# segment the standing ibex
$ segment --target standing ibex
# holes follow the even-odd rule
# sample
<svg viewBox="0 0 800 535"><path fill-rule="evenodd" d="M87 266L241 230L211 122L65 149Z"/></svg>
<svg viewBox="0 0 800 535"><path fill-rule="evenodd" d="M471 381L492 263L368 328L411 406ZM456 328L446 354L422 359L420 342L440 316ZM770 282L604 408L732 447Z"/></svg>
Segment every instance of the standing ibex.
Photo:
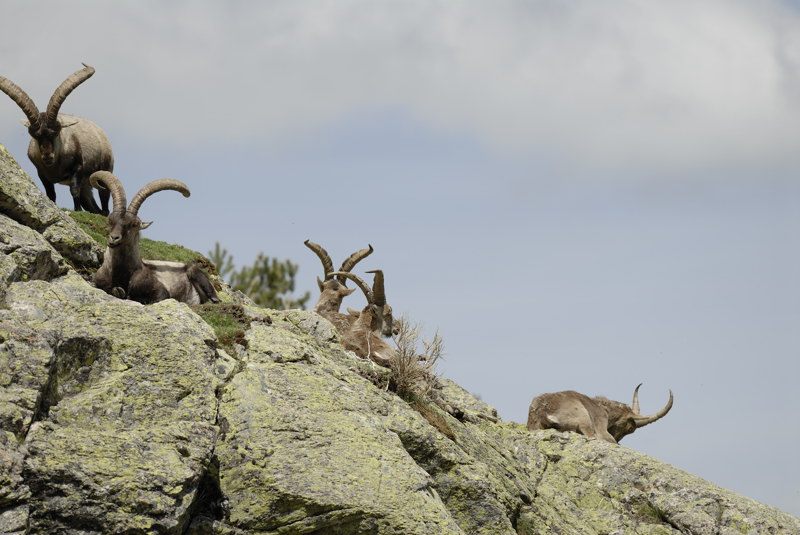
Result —
<svg viewBox="0 0 800 535"><path fill-rule="evenodd" d="M93 122L69 115L59 114L59 109L69 94L79 85L94 74L95 70L84 64L84 69L75 72L58 87L50 99L45 112L40 113L33 101L22 89L6 78L0 76L0 87L25 113L27 120L23 122L32 138L28 148L28 157L35 166L49 199L56 202L55 183L69 184L76 212L83 208L89 212L108 214L109 192L101 189L100 196L102 209L95 203L88 177L97 170L113 171L113 156L110 144L103 130Z"/></svg>
<svg viewBox="0 0 800 535"><path fill-rule="evenodd" d="M140 231L150 226L152 222L142 222L137 214L141 204L151 195L162 190L176 190L188 198L191 193L186 185L176 180L166 179L154 180L142 187L128 205L123 187L119 180L111 172L99 171L90 176L91 185L102 188L98 181L102 181L110 191L113 202L113 211L107 216L110 228L103 264L95 274L95 285L115 297L127 298L146 304L172 298L190 304L199 304L207 301L220 302L215 289L206 275L196 263L187 264L180 262L142 260L139 247Z"/></svg>
<svg viewBox="0 0 800 535"><path fill-rule="evenodd" d="M567 391L543 394L533 399L530 406L527 427L530 431L550 428L562 431L575 431L591 438L597 437L612 443L618 443L623 437L632 433L637 429L654 422L666 415L672 407L673 395L671 389L668 403L662 410L652 416L644 416L640 414L638 394L641 384L635 388L632 407L620 402L609 400L603 397L590 398L583 394L573 391Z"/></svg>
<svg viewBox="0 0 800 535"><path fill-rule="evenodd" d="M375 274L372 288L358 276L349 272L332 272L333 276L342 276L353 280L363 292L367 300L367 305L357 317L351 316L353 320L348 329L342 332L342 346L353 351L362 358L368 358L382 366L389 366L392 360L396 358L398 352L388 344L382 337L386 303L383 272L379 269L367 272Z"/></svg>

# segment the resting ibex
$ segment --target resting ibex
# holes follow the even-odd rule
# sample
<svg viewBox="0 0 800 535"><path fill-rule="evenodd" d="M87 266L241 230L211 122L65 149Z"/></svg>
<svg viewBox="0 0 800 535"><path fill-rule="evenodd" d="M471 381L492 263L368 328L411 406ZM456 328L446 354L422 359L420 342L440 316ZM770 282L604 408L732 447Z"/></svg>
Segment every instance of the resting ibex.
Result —
<svg viewBox="0 0 800 535"><path fill-rule="evenodd" d="M340 273L351 271L355 265L373 252L372 246L352 253L343 263L337 272L333 272L333 263L326 250L316 243L307 240L303 243L314 252L321 260L325 276L324 280L317 279L321 294L314 310L334 324L340 332L347 329L359 315L359 311L348 309L348 315L339 312L343 299L352 293L356 289L346 288L346 277ZM382 330L383 336L389 337L396 333L396 329L391 306L386 302L383 307L383 325Z"/></svg>
<svg viewBox="0 0 800 535"><path fill-rule="evenodd" d="M94 74L95 70L84 64L84 69L75 72L58 87L50 99L45 112L40 113L32 99L14 83L0 76L0 88L20 107L27 117L23 122L32 138L28 148L28 157L36 168L48 197L55 203L56 195L54 183L69 184L76 212L83 209L90 212L108 214L109 193L106 189L99 192L102 208L95 203L88 177L97 170L113 171L113 156L110 144L103 130L93 122L69 115L59 114L59 109L69 94L79 85Z"/></svg>
<svg viewBox="0 0 800 535"><path fill-rule="evenodd" d="M346 283L346 277L342 276L335 277L332 260L326 250L322 246L305 239L304 244L316 254L322 263L324 272L324 279L316 278L321 294L313 310L331 322L341 334L346 332L355 320L351 315L339 313L343 299L354 292L356 288L347 288ZM368 249L362 249L351 254L342 264L338 272L350 272L357 263L367 257L374 251L370 244Z"/></svg>
<svg viewBox="0 0 800 535"><path fill-rule="evenodd" d="M139 247L140 231L150 226L152 222L142 222L137 214L141 204L151 195L162 190L175 190L189 198L190 192L186 185L176 180L166 179L154 180L142 187L128 205L123 187L119 180L111 172L99 171L90 176L91 185L101 189L100 180L109 189L113 200L113 211L107 216L110 228L103 264L95 274L95 285L110 294L120 298L128 298L147 305L170 297L189 304L199 304L207 301L220 302L215 290L206 275L196 263L187 264L180 262L142 260Z"/></svg>
<svg viewBox="0 0 800 535"><path fill-rule="evenodd" d="M346 278L342 276L334 277L333 263L327 251L319 245L306 239L303 243L316 254L322 263L324 272L324 280L317 278L318 285L321 292L320 298L315 306L314 311L324 316L328 312L338 313L344 298L354 292L355 288L346 288ZM351 254L342 264L337 272L350 272L355 265L373 252L373 248L370 244L368 249L362 249Z"/></svg>
<svg viewBox="0 0 800 535"><path fill-rule="evenodd" d="M644 416L640 414L638 395L640 384L635 388L632 407L620 402L609 400L603 397L590 398L583 394L573 391L567 391L543 394L533 399L530 406L527 427L530 431L550 428L562 431L575 431L591 438L597 437L612 443L616 443L639 428L654 422L666 415L672 407L673 395L671 389L668 403L662 410L652 416Z"/></svg>
<svg viewBox="0 0 800 535"><path fill-rule="evenodd" d="M374 273L373 288L356 275L348 272L332 272L333 276L342 276L353 280L363 292L367 300L367 305L357 317L351 316L353 320L349 328L342 332L342 346L353 351L362 358L368 358L382 366L389 366L391 362L397 355L397 351L388 344L382 337L386 302L384 286L384 278L382 270L374 270L367 273Z"/></svg>

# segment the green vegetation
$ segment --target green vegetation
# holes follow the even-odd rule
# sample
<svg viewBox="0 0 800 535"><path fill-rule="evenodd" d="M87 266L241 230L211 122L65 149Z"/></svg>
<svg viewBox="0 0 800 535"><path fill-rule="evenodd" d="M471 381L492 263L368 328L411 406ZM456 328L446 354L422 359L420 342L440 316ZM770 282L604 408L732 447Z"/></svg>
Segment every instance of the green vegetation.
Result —
<svg viewBox="0 0 800 535"><path fill-rule="evenodd" d="M293 264L290 260L280 261L260 253L251 266L246 266L238 270L234 268L233 258L226 249L221 248L220 244L216 242L214 251L208 253L210 260L216 265L219 274L233 289L241 291L247 295L257 304L262 307L280 310L285 309L303 309L310 296L309 292L296 299L291 295L295 288L295 278L299 265Z"/></svg>
<svg viewBox="0 0 800 535"><path fill-rule="evenodd" d="M108 229L107 218L99 214L94 214L83 211L76 212L64 209L64 211L81 226L84 231L95 241L102 246L106 245Z"/></svg>
<svg viewBox="0 0 800 535"><path fill-rule="evenodd" d="M245 335L250 326L250 321L243 308L237 305L220 305L207 303L200 305L195 305L191 307L207 324L213 328L218 340L218 344L231 354L235 354L234 343L247 347L247 342Z"/></svg>
<svg viewBox="0 0 800 535"><path fill-rule="evenodd" d="M140 243L140 250L143 259L154 260L164 260L184 262L201 261L204 267L214 273L216 269L201 254L179 245L169 244L165 242L141 238ZM101 246L105 247L108 234L108 225L106 217L99 214L94 214L83 211L71 211L67 210L68 214Z"/></svg>

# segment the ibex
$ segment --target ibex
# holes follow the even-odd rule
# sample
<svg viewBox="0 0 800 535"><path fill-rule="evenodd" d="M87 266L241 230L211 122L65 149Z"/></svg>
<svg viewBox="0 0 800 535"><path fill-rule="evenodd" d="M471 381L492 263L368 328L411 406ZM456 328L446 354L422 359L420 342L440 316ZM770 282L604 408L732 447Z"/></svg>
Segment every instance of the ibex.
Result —
<svg viewBox="0 0 800 535"><path fill-rule="evenodd" d="M347 332L355 319L347 314L339 313L343 299L354 292L356 288L347 288L346 283L346 277L342 276L335 277L332 260L326 250L322 246L305 239L304 244L316 254L322 263L324 274L324 279L316 278L321 294L313 310L331 322L340 333ZM360 250L353 253L343 262L338 272L350 272L357 263L367 257L374 251L370 244L367 249Z"/></svg>
<svg viewBox="0 0 800 535"><path fill-rule="evenodd" d="M362 358L368 358L382 366L389 366L391 362L397 355L397 351L388 344L382 337L386 302L384 286L384 276L380 269L367 272L375 274L372 288L358 276L349 272L332 272L333 276L342 276L353 280L362 291L367 299L367 304L358 317L351 316L353 320L349 328L342 332L342 346L353 351Z"/></svg>
<svg viewBox="0 0 800 535"><path fill-rule="evenodd" d="M346 288L346 278L342 276L334 277L333 263L327 251L319 245L306 239L303 243L316 254L322 262L324 273L324 280L317 278L318 285L321 292L320 298L315 306L314 311L324 316L328 312L338 313L344 298L354 292L355 288ZM373 248L370 244L367 249L362 249L351 254L342 264L337 272L350 272L355 265L373 252Z"/></svg>
<svg viewBox="0 0 800 535"><path fill-rule="evenodd" d="M333 272L333 263L326 250L317 244L307 240L303 243L314 252L321 260L325 276L324 280L317 279L321 294L314 310L334 324L340 332L347 329L361 312L347 308L348 314L339 313L343 299L356 290L347 287L345 283L347 278L343 275L334 275L338 273L350 272L357 263L370 255L373 251L372 246L352 253L343 263L337 272ZM390 304L385 303L383 309L384 318L382 331L383 335L389 337L396 333L396 328Z"/></svg>
<svg viewBox="0 0 800 535"><path fill-rule="evenodd" d="M590 398L583 394L573 391L566 391L542 394L533 399L530 405L527 426L528 430L553 429L578 432L590 438L597 437L612 443L616 443L639 428L654 422L666 415L673 405L673 395L671 389L669 400L665 407L652 416L644 416L640 414L638 394L641 384L635 388L632 407L620 402L609 400L603 397Z"/></svg>
<svg viewBox="0 0 800 535"><path fill-rule="evenodd" d="M6 78L0 76L0 88L20 107L27 117L23 122L32 138L28 148L28 157L36 168L48 197L55 203L56 195L54 183L69 184L76 212L83 209L90 212L108 214L109 192L102 189L99 194L102 208L95 203L88 177L97 170L112 171L114 161L110 143L102 129L91 121L69 115L59 114L60 107L69 94L79 85L94 74L95 70L84 64L84 69L77 71L67 78L55 91L50 99L45 112L40 113L33 101L22 89Z"/></svg>
<svg viewBox="0 0 800 535"><path fill-rule="evenodd" d="M123 187L119 180L111 172L99 171L91 175L90 181L93 186L100 188L99 180L109 189L113 202L113 210L108 216L110 229L103 263L95 275L95 286L119 298L128 298L147 305L170 297L189 304L199 304L207 301L220 302L216 292L208 277L196 263L187 264L180 262L142 260L139 247L140 231L150 226L153 222L142 222L138 215L138 211L142 204L150 195L162 190L175 190L189 198L190 192L186 185L176 180L166 179L154 180L142 187L128 205Z"/></svg>

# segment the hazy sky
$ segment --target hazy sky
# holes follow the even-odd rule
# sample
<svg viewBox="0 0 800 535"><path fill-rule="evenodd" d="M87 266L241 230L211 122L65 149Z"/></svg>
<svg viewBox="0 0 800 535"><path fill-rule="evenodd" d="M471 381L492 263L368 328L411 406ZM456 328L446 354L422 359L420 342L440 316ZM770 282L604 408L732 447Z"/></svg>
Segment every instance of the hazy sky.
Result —
<svg viewBox="0 0 800 535"><path fill-rule="evenodd" d="M192 1L69 2L8 0L0 24L0 74L19 84L42 107L58 84L86 61L98 72L68 98L61 111L90 118L104 127L114 146L117 173L131 196L146 181L169 176L189 184L191 199L166 191L147 200L139 214L156 222L144 235L208 252L218 240L242 266L260 253L300 263L299 292L315 289L321 263L302 243L307 238L326 246L337 265L351 252L372 243L376 252L358 268L385 270L390 304L444 337L447 354L440 371L497 408L504 419L524 423L532 396L570 388L627 402L640 381L643 412L657 412L673 389L676 403L669 416L625 439L624 444L741 493L800 516L800 250L800 7L797 2L767 0L379 1ZM35 178L25 154L28 138L15 103L0 94L0 140ZM58 186L58 205L72 207L67 187ZM344 304L360 309L364 298L355 294Z"/></svg>

